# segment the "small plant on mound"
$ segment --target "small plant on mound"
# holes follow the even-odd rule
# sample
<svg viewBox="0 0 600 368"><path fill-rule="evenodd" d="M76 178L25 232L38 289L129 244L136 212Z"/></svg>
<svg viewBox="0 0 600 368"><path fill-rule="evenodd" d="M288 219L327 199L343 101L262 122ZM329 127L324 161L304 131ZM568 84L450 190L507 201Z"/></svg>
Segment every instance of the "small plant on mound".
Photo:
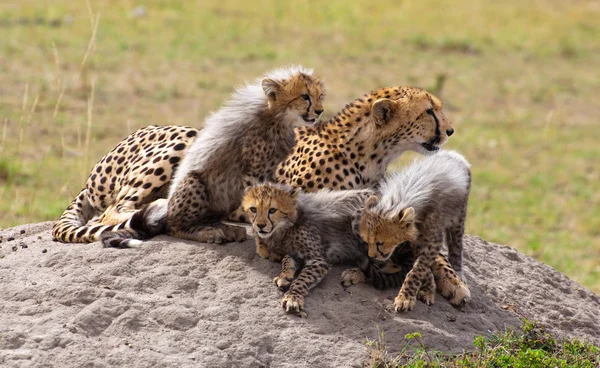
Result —
<svg viewBox="0 0 600 368"><path fill-rule="evenodd" d="M534 368L540 367L589 368L600 367L600 348L592 344L573 339L558 339L546 332L544 328L532 322L524 320L521 331L512 329L506 332L488 337L479 336L474 341L475 351L458 354L449 354L426 349L421 340L421 334L417 332L405 336L406 340L404 346L397 355L388 354L384 339L384 333L381 332L378 340L367 340L370 358L362 367L383 368L397 368L401 367L414 368L434 368L459 367L470 368L489 367Z"/></svg>

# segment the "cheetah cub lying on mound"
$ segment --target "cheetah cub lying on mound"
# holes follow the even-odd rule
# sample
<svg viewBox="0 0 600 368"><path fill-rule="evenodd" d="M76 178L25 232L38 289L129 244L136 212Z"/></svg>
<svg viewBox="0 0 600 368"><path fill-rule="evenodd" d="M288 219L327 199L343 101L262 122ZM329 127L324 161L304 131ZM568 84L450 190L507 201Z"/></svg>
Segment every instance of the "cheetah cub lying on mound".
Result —
<svg viewBox="0 0 600 368"><path fill-rule="evenodd" d="M407 275L394 302L395 311L413 310L417 296L427 304L433 304L436 286L431 269L435 259L441 250L445 238L448 247L449 259L452 266L464 281L462 270L462 256L464 228L471 178L469 164L462 155L451 151L446 151L417 161L402 171L391 175L383 181L380 188L381 198L374 196L366 200L366 207L360 219L360 235L368 245L368 256L381 260L387 260L397 248L410 247L416 259L414 265ZM470 299L470 291L464 282L459 285L446 285L442 281L437 286L443 296L449 299L452 304L459 305ZM445 272L453 272L450 268Z"/></svg>

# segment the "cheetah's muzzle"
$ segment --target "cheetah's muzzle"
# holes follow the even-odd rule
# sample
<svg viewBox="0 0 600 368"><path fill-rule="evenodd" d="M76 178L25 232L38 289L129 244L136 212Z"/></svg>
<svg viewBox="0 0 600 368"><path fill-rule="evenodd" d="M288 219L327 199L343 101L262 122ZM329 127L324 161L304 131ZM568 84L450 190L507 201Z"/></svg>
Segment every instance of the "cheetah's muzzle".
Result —
<svg viewBox="0 0 600 368"><path fill-rule="evenodd" d="M316 122L316 118L309 118L306 116L302 116L303 120L308 123L314 123Z"/></svg>
<svg viewBox="0 0 600 368"><path fill-rule="evenodd" d="M434 140L423 143L421 143L421 146L427 150L430 151L436 151L440 149L440 147L436 144L440 141L438 140L440 139L436 138ZM435 144L434 142L435 140Z"/></svg>

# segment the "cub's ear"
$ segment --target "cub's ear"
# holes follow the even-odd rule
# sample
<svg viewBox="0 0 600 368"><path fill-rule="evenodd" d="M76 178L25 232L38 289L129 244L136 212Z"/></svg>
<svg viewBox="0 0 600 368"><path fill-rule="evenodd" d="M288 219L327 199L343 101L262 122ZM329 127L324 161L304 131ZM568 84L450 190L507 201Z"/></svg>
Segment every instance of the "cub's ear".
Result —
<svg viewBox="0 0 600 368"><path fill-rule="evenodd" d="M416 217L414 208L412 207L408 207L401 211L396 217L398 223L405 223L409 224L414 222Z"/></svg>
<svg viewBox="0 0 600 368"><path fill-rule="evenodd" d="M395 112L396 102L390 99L379 99L374 102L371 108L371 113L376 124L381 126L386 124L392 119Z"/></svg>
<svg viewBox="0 0 600 368"><path fill-rule="evenodd" d="M297 187L295 187L291 189L289 193L290 193L290 195L293 199L297 199L300 194L302 193L302 189Z"/></svg>
<svg viewBox="0 0 600 368"><path fill-rule="evenodd" d="M379 203L379 199L377 196L373 195L374 196L371 196L366 200L365 205L367 209L370 209L377 205Z"/></svg>
<svg viewBox="0 0 600 368"><path fill-rule="evenodd" d="M270 104L276 101L277 95L280 92L281 88L281 84L277 81L271 78L264 78L261 83L264 92Z"/></svg>

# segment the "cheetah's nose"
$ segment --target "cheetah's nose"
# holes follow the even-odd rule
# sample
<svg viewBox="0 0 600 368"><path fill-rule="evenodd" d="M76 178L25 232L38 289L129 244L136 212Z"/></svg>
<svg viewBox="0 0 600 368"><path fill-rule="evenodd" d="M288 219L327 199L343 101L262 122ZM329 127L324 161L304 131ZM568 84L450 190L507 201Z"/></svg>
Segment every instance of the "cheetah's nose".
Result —
<svg viewBox="0 0 600 368"><path fill-rule="evenodd" d="M451 128L447 130L446 129L447 136L451 136L454 132L454 130L455 129Z"/></svg>
<svg viewBox="0 0 600 368"><path fill-rule="evenodd" d="M323 112L325 110L322 109L320 110L315 110L315 113L320 116Z"/></svg>
<svg viewBox="0 0 600 368"><path fill-rule="evenodd" d="M261 230L263 230L266 226L266 224L257 224L256 226Z"/></svg>

